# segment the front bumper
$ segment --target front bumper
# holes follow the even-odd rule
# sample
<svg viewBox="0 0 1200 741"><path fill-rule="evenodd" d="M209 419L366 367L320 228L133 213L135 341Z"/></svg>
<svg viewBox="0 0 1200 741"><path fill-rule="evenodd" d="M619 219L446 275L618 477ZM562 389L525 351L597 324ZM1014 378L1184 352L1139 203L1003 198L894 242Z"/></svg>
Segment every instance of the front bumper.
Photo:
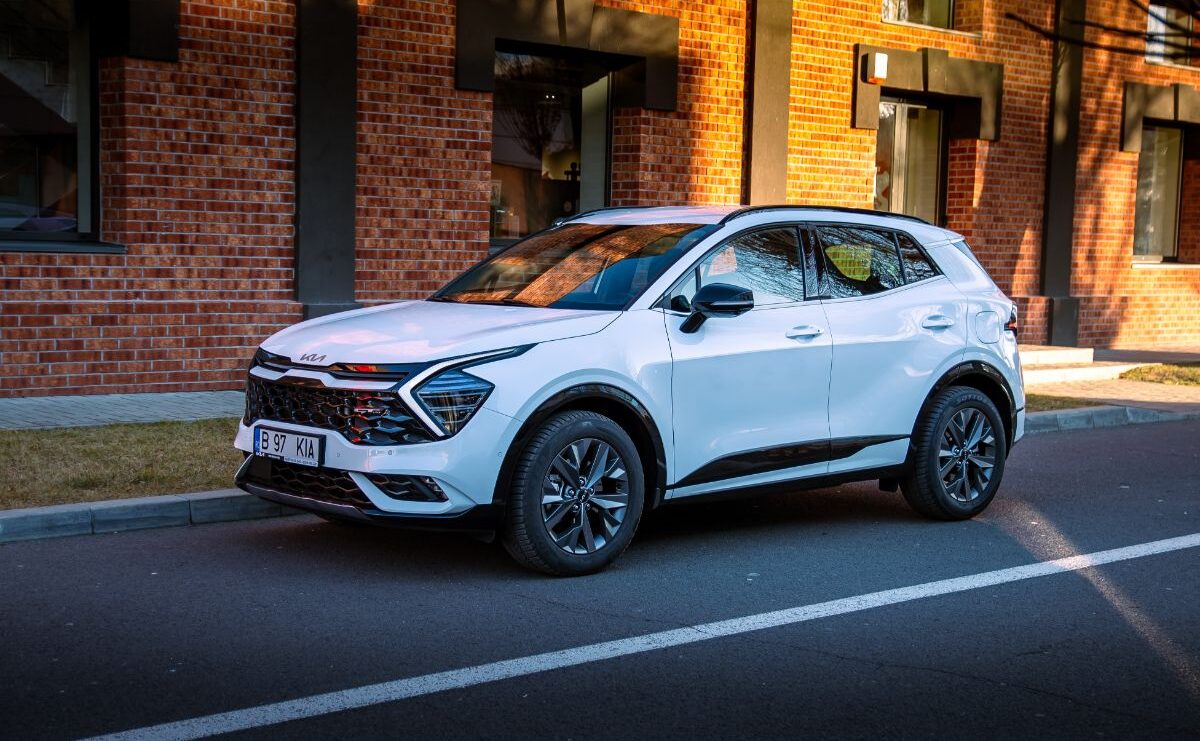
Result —
<svg viewBox="0 0 1200 741"><path fill-rule="evenodd" d="M485 408L480 409L462 431L452 437L432 442L390 446L354 445L336 431L262 419L261 424L325 438L323 467L309 470L327 479L337 478L333 489L324 480L319 487L292 480L282 482L250 471L251 464L269 460L253 456L253 429L260 421L240 425L234 446L250 455L235 479L241 489L282 504L335 516L402 526L478 530L494 529L493 520L500 505L492 500L502 461L517 426L514 419ZM442 501L410 501L389 496L378 484L378 475L409 477L429 482L445 496Z"/></svg>

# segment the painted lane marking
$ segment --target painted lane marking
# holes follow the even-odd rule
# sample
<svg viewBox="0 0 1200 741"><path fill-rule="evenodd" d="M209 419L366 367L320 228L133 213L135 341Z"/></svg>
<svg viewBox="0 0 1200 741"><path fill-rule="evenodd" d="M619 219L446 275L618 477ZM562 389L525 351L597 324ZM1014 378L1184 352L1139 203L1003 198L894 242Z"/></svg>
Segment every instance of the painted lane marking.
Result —
<svg viewBox="0 0 1200 741"><path fill-rule="evenodd" d="M86 741L158 741L196 739L268 726L494 682L621 657L918 600L1085 569L1200 546L1200 532L1184 536L883 591L616 640L379 683L100 736Z"/></svg>

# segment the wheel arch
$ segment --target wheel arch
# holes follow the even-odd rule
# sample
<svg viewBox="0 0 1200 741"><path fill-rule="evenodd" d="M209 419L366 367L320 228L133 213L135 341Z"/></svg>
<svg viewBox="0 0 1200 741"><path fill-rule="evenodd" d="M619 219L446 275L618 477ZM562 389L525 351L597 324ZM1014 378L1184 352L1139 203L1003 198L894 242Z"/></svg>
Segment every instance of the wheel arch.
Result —
<svg viewBox="0 0 1200 741"><path fill-rule="evenodd" d="M575 410L592 411L611 418L629 434L637 448L643 464L647 510L658 507L663 501L667 476L665 451L658 427L647 407L631 394L615 386L601 383L588 383L574 386L557 392L537 407L522 424L505 454L495 485L493 500L506 506L508 489L520 452L540 425L556 413Z"/></svg>
<svg viewBox="0 0 1200 741"><path fill-rule="evenodd" d="M949 386L955 385L971 387L986 395L997 406L1005 429L1006 449L1011 449L1016 428L1017 412L1014 394L1006 378L997 368L983 361L971 360L956 365L943 374L930 390L914 423L913 436L909 439L915 439L917 427L921 422L938 393Z"/></svg>

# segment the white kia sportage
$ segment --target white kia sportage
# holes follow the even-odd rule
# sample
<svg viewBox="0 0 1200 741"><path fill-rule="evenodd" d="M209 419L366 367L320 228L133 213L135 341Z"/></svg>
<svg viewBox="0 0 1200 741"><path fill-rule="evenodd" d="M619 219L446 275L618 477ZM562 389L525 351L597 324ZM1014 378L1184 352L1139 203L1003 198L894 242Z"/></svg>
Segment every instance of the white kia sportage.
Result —
<svg viewBox="0 0 1200 741"><path fill-rule="evenodd" d="M997 288L958 234L907 217L844 209L794 207L610 208L580 215L516 243L465 272L429 299L377 306L302 322L264 341L249 370L246 411L235 444L248 455L237 475L238 486L254 494L336 520L496 533L519 563L553 574L584 574L606 567L628 546L646 509L719 492L806 488L873 478L931 518L953 520L971 517L986 508L1000 484L1008 451L1024 432L1024 397L1017 353L1015 305Z"/></svg>

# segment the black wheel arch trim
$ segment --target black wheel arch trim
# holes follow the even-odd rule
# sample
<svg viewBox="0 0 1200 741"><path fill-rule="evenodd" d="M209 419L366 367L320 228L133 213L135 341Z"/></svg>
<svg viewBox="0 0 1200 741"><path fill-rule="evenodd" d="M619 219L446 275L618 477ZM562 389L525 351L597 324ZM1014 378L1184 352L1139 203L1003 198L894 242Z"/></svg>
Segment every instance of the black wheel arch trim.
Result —
<svg viewBox="0 0 1200 741"><path fill-rule="evenodd" d="M581 402L598 401L608 404L618 404L637 420L641 430L650 446L654 458L653 465L643 465L653 486L646 492L646 510L656 508L663 502L666 489L667 472L665 451L658 426L646 406L637 398L621 388L606 383L584 383L557 392L547 399L525 420L505 455L495 486L493 502L502 507L507 504L507 489L520 452L538 427L558 411L579 406ZM641 448L641 443L634 437L635 445ZM620 424L622 420L613 420Z"/></svg>
<svg viewBox="0 0 1200 741"><path fill-rule="evenodd" d="M1006 448L1011 448L1016 429L1017 415L1022 410L1017 408L1013 391L1005 376L991 364L978 360L972 360L957 364L942 375L929 392L914 423L914 433L936 395L944 389L969 376L981 376L989 380L1003 395L1007 408L1000 410L1005 428Z"/></svg>

